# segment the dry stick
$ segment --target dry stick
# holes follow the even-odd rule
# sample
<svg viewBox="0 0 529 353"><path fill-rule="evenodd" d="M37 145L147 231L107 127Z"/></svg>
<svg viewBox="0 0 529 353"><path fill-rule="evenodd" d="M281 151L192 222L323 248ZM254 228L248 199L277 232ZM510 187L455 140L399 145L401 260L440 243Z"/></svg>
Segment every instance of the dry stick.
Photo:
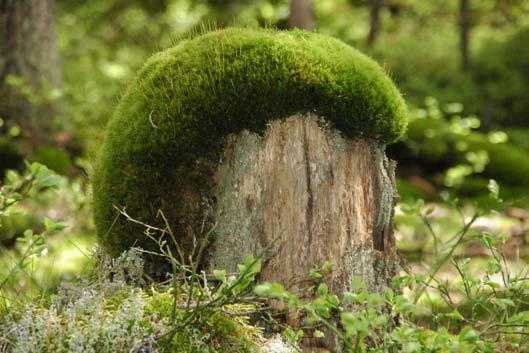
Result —
<svg viewBox="0 0 529 353"><path fill-rule="evenodd" d="M197 303L192 303L192 293L194 286L198 267L209 238L216 226L216 224L207 234L200 247L191 274L189 278L191 282L188 293L189 297L186 304L178 305L175 304L174 309L181 309L186 310L186 315L192 309L212 307L221 307L227 303L227 297L222 301L220 296L201 305L201 300L202 292L201 292ZM120 209L114 205L114 208L129 221L143 226L148 230L155 230L164 234L169 233L183 261L183 256L177 242L165 216L161 210L158 210L166 225L166 229L155 227L135 219L126 213L125 209ZM240 280L232 284L226 291L230 291L249 275L251 275L250 271L254 266L266 253L275 243L281 235L281 234L264 248L260 255L250 263L243 273L240 273ZM242 313L230 313L229 311L221 310L221 313L233 316L244 316L264 310L264 308L259 310L254 310ZM195 318L199 311L195 310L187 316L179 326L185 325ZM168 344L177 332L177 326L161 336L169 335ZM173 263L178 261L171 254L170 249L165 253L162 248L163 254L157 254L161 256L167 256ZM207 285L207 277L204 277L205 284ZM149 251L143 251L149 253L156 254ZM184 280L188 277L183 276ZM175 272L173 277L176 278Z"/></svg>
<svg viewBox="0 0 529 353"><path fill-rule="evenodd" d="M181 249L178 243L170 225L165 215L162 210L159 209L157 214L159 214L162 218L163 219L166 226L166 228L177 251L178 255L180 258L180 263L183 265L185 262L185 258ZM215 224L213 228L211 231L213 231L216 226Z"/></svg>
<svg viewBox="0 0 529 353"><path fill-rule="evenodd" d="M475 213L469 222L465 223L464 227L459 231L453 239L457 239L454 245L450 249L446 255L442 258L430 273L427 280L426 284L430 284L429 283L439 271L446 262L452 255L456 247L460 244L467 233L470 229L473 224L480 215L477 213ZM414 304L416 304L426 287L426 285L421 285L418 289L415 295Z"/></svg>
<svg viewBox="0 0 529 353"><path fill-rule="evenodd" d="M250 271L254 266L267 252L278 240L280 236L280 234L262 250L258 257L253 260L250 264L240 275L239 280L229 286L226 290L227 292L231 291L249 275L251 275ZM185 326L193 319L198 315L198 310L193 310L190 315L185 318L180 324L167 332L163 336L169 336L167 342L167 346L176 334L179 327ZM205 309L209 307L221 307L227 304L230 298L223 298L220 296L210 301L203 304L205 305L197 305L194 309ZM189 308L190 302L185 305Z"/></svg>
<svg viewBox="0 0 529 353"><path fill-rule="evenodd" d="M206 274L204 270L201 270L201 274L203 279L203 283L204 289L205 290L207 295L210 301L211 300L212 300L211 292L210 292Z"/></svg>
<svg viewBox="0 0 529 353"><path fill-rule="evenodd" d="M125 208L121 209L119 208L115 205L112 206L121 214L126 217L127 220L132 222L143 226L148 229L153 230L160 231L158 232L166 233L167 231L163 229L156 227L150 225L135 219L126 213Z"/></svg>

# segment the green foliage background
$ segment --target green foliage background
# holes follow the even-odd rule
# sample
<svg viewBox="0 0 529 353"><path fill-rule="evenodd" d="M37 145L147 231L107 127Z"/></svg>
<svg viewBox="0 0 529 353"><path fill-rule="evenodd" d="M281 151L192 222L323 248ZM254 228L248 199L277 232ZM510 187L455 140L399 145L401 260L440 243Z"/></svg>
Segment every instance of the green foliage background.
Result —
<svg viewBox="0 0 529 353"><path fill-rule="evenodd" d="M462 70L459 37L459 0L387 0L381 14L381 28L372 47L366 44L370 17L369 0L313 0L316 31L336 38L374 58L395 82L410 107L408 131L402 141L388 148L389 154L399 162L397 185L403 201L396 207L395 226L399 248L411 265L407 273L395 280L395 287L404 289L404 296L365 293L360 287L350 293L328 293L315 276L316 301L286 303L310 315L315 324L304 334L320 336L328 315L339 317L343 338L356 342L357 351L384 351L388 346L411 352L436 351L470 352L495 351L527 352L529 292L527 288L529 177L529 0L471 0L470 70ZM258 330L222 312L228 310L245 310L249 308L205 306L204 310L175 310L175 298L191 303L213 294L226 305L241 304L239 294L249 295L250 281L241 282L219 269L214 273L219 287L173 283L153 291L129 287L130 279L123 282L94 278L95 236L89 180L106 126L134 74L152 54L176 45L205 30L230 26L287 28L289 0L94 0L82 2L55 0L55 11L63 84L46 92L28 92L24 78L10 77L8 83L41 104L58 103L59 115L53 125L56 139L68 141L64 146L41 145L29 156L20 146L21 127L0 120L0 243L0 305L2 334L23 329L27 340L18 348L34 347L35 328L51 353L59 345L68 350L69 341L49 332L89 332L85 337L131 350L139 342L111 340L107 334L117 327L127 332L140 332L148 346L150 334L177 328L173 345L191 349L216 351L237 341L250 349L260 337ZM390 303L402 324L394 330L384 331L389 316L378 315L375 308ZM262 295L287 300L295 296L274 283L255 288ZM72 314L76 310L99 320L103 314L107 331L89 329L86 321ZM367 311L351 312L343 306L353 303L368 304ZM294 342L304 333L287 328L284 332ZM86 312L86 304L97 304L99 309ZM24 158L47 165L31 163L25 167ZM153 319L154 312L160 312L163 320ZM10 345L3 339L0 350ZM193 272L184 269L183 278ZM76 279L80 273L89 279Z"/></svg>

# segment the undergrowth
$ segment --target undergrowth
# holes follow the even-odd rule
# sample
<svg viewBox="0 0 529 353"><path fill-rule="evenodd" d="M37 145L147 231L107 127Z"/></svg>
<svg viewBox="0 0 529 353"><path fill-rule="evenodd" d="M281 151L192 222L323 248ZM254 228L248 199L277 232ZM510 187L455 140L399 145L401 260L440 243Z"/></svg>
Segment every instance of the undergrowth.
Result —
<svg viewBox="0 0 529 353"><path fill-rule="evenodd" d="M311 300L303 299L278 283L256 283L263 257L248 257L235 274L218 269L206 274L198 265L213 231L194 249L189 260L179 252L173 253L165 240L173 238L169 227L163 229L147 228L148 235L158 241L159 252L154 253L134 248L113 259L101 254L91 275L63 282L50 298L37 295L17 297L13 295L1 308L0 331L0 351L6 352L296 352L308 339L337 342L333 351L364 352L524 352L529 350L529 285L526 267L511 267L502 249L507 237L481 230L475 223L482 217L504 206L496 183L489 182L490 208L474 208L472 213L452 199L450 206L455 213L460 214L461 223L454 235L438 234L432 207L421 202L401 203L400 210L408 217L415 217L430 233L434 256L421 273L407 271L394 278L393 287L378 293L368 293L360 277L355 278L345 293L331 293L325 279L332 270L331 262L310 272L313 283L309 291L315 293ZM65 225L48 219L43 232L26 232L27 250L18 255L0 285L3 296L10 292L11 278L24 271L30 262L38 265L39 255L46 246L47 236ZM3 215L9 215L9 207L26 197L26 184L39 188L52 187L53 173L36 164L29 166L25 174L14 179L1 189ZM171 263L172 271L164 283L153 283L144 273L144 259L158 255ZM487 255L485 259L456 256L459 248L471 242L479 242ZM290 327L282 318L297 315L303 318L300 326ZM446 278L446 268L452 268L457 277ZM274 330L284 336L270 338Z"/></svg>
<svg viewBox="0 0 529 353"><path fill-rule="evenodd" d="M261 330L249 324L245 312L254 310L255 305L233 302L224 296L227 288L222 286L211 292L212 297L200 299L200 290L191 287L189 283L180 283L177 289L170 285L154 285L145 289L138 285L143 275L141 252L133 249L116 259L106 273L96 280L91 281L85 280L63 286L48 306L18 303L5 315L2 326L4 348L10 352L95 352L100 353L109 352L252 352L257 351L257 341L262 340ZM245 266L241 272L233 277L236 282L255 277L255 272Z"/></svg>

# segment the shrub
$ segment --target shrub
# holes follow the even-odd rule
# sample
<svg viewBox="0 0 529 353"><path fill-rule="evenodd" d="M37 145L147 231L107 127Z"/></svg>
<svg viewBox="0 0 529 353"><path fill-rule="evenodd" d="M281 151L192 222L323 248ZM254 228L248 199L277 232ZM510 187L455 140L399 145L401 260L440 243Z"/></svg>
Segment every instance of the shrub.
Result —
<svg viewBox="0 0 529 353"><path fill-rule="evenodd" d="M58 148L50 146L42 145L38 146L32 158L33 159L60 174L65 175L69 173L72 167L72 163L70 157L68 153Z"/></svg>
<svg viewBox="0 0 529 353"><path fill-rule="evenodd" d="M399 144L392 146L390 151L404 168L420 166L423 172L434 174L444 174L440 181L446 186L464 186L463 179L471 174L484 177L485 183L480 186L485 186L488 178L493 178L508 186L529 188L529 158L526 152L519 143L512 144L508 140L508 135L502 131L492 131L488 133L483 133L476 130L480 127L480 121L476 116L461 117L462 108L461 104L449 104L442 108L435 98L430 97L426 99L424 108L415 109L411 111L407 134ZM476 187L469 184L469 189L464 192L469 192Z"/></svg>
<svg viewBox="0 0 529 353"><path fill-rule="evenodd" d="M300 31L282 32L270 30L229 29L210 33L182 42L173 48L154 55L144 66L130 85L108 126L93 178L95 219L101 244L114 256L135 244L156 251L158 246L149 237L141 236L142 227L119 216L114 207L125 208L132 218L160 227L171 227L184 251L192 246L192 240L184 238L183 234L198 234L204 213L201 203L211 192L212 165L217 164L224 136L245 129L260 132L264 130L268 121L287 117L295 113L312 111L325 118L347 137L369 137L392 143L401 136L406 126L406 108L403 100L392 82L375 62L341 42L322 35ZM158 216L159 210L163 211L169 225Z"/></svg>
<svg viewBox="0 0 529 353"><path fill-rule="evenodd" d="M529 79L529 34L529 28L524 28L503 41L490 41L483 46L480 53L476 57L473 71L480 95L479 100L484 103L479 113L487 123L492 125L505 124L520 126L529 126L527 118L529 114L529 90L527 86Z"/></svg>

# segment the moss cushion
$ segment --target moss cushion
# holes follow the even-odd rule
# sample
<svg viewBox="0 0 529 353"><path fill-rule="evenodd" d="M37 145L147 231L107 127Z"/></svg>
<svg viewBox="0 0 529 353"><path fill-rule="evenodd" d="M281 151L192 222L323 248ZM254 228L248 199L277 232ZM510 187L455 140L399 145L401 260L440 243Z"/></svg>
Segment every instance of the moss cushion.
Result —
<svg viewBox="0 0 529 353"><path fill-rule="evenodd" d="M135 244L156 251L156 243L143 234L143 228L119 216L114 206L125 209L133 218L152 225L164 226L165 222L156 214L162 209L178 241L188 225L187 217L199 219L203 214L186 214L185 209L197 199L189 196L189 190L207 191L211 186L212 161L218 161L225 136L245 129L262 133L269 121L284 118L296 113L313 112L322 117L349 138L364 137L377 139L384 143L395 142L403 133L406 126L406 107L401 95L390 79L374 61L340 41L323 35L296 30L286 31L231 28L212 32L181 42L176 46L151 57L130 84L108 125L93 177L95 219L101 244L114 255Z"/></svg>

